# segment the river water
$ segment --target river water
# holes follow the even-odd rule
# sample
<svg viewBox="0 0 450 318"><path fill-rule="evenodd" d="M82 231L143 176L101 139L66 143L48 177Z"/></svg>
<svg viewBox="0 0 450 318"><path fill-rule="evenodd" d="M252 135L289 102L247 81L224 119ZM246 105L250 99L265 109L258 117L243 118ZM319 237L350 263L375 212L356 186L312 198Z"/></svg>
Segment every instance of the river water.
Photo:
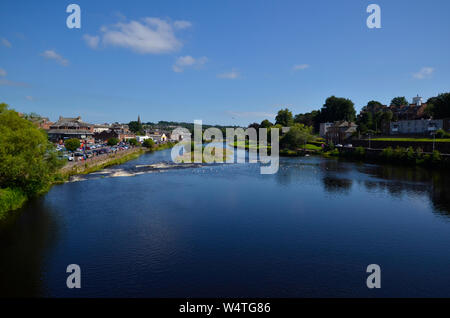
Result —
<svg viewBox="0 0 450 318"><path fill-rule="evenodd" d="M170 162L170 149L143 156L127 163L53 187L47 195L29 202L0 228L0 296L112 297L203 297L371 297L450 296L450 184L448 172L345 162L317 157L281 158L279 173L272 175L261 175L259 164L192 165L173 169L163 164ZM381 268L381 289L368 289L366 285L366 266L377 263ZM81 269L81 289L68 289L66 267L70 264L78 264Z"/></svg>

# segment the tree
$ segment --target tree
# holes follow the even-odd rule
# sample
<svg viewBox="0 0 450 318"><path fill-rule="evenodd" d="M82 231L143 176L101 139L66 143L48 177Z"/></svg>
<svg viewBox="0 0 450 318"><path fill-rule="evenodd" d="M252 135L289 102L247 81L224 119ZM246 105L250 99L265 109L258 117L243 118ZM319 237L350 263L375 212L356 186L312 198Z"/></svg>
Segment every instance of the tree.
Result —
<svg viewBox="0 0 450 318"><path fill-rule="evenodd" d="M326 101L321 110L321 116L323 121L330 122L338 121L343 120L350 121L354 121L356 116L356 112L354 108L354 103L349 99L344 98L340 98L332 96L328 98L327 97Z"/></svg>
<svg viewBox="0 0 450 318"><path fill-rule="evenodd" d="M112 137L108 139L107 144L109 146L114 146L118 144L119 143L119 139L115 137Z"/></svg>
<svg viewBox="0 0 450 318"><path fill-rule="evenodd" d="M133 139L129 139L129 141L128 141L130 145L134 146L138 146L139 144L139 143L134 137Z"/></svg>
<svg viewBox="0 0 450 318"><path fill-rule="evenodd" d="M128 125L131 132L135 133L137 135L144 135L145 133L142 124L138 121L130 121Z"/></svg>
<svg viewBox="0 0 450 318"><path fill-rule="evenodd" d="M145 139L143 143L143 147L144 146L148 148L152 148L155 145L154 141L150 138L146 139Z"/></svg>
<svg viewBox="0 0 450 318"><path fill-rule="evenodd" d="M445 118L450 117L450 92L448 93L443 93L438 95L438 96L431 98L427 101L427 104L429 104L432 111L433 118L437 119L441 119Z"/></svg>
<svg viewBox="0 0 450 318"><path fill-rule="evenodd" d="M286 109L279 110L277 115L275 119L276 119L276 124L279 124L283 126L284 127L288 127L292 125L293 123L293 116L291 111L288 111L290 110L286 108Z"/></svg>
<svg viewBox="0 0 450 318"><path fill-rule="evenodd" d="M295 115L294 120L295 123L299 123L303 124L307 126L312 126L314 130L314 131L318 131L320 126L320 111L316 110L312 111L308 113L300 114Z"/></svg>
<svg viewBox="0 0 450 318"><path fill-rule="evenodd" d="M270 121L266 119L262 121L260 125L261 128L271 128L269 127L273 126L273 122L272 124Z"/></svg>
<svg viewBox="0 0 450 318"><path fill-rule="evenodd" d="M405 97L403 96L401 97L396 97L391 100L391 105L398 106L409 105L409 103Z"/></svg>
<svg viewBox="0 0 450 318"><path fill-rule="evenodd" d="M45 132L39 129L31 122L19 116L17 112L9 109L7 104L2 103L0 106L0 184L1 188L19 189L28 196L32 196L41 193L49 188L54 179L55 174L64 163L59 159L55 148L52 144L48 142L48 138Z"/></svg>
<svg viewBox="0 0 450 318"><path fill-rule="evenodd" d="M373 120L373 116L371 112L367 111L361 111L357 119L357 123L359 127L359 131L363 133L365 133L368 129L372 129L374 125Z"/></svg>
<svg viewBox="0 0 450 318"><path fill-rule="evenodd" d="M292 126L286 134L281 138L280 143L281 148L295 149L300 147L308 142L314 139L312 132L312 127L297 123Z"/></svg>
<svg viewBox="0 0 450 318"><path fill-rule="evenodd" d="M73 138L65 140L64 144L66 149L69 151L73 152L77 150L80 146L80 142L79 139L75 138Z"/></svg>

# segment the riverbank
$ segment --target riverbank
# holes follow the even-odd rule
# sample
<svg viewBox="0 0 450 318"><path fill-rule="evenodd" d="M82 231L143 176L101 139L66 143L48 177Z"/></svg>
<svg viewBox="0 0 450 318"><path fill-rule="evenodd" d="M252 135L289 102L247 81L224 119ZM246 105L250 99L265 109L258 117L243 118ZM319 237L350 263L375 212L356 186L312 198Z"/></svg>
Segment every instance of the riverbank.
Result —
<svg viewBox="0 0 450 318"><path fill-rule="evenodd" d="M137 158L146 153L172 148L175 144L170 142L162 144L150 148L142 147L137 147L119 152L105 155L105 156L93 158L87 161L82 161L74 163L69 163L62 167L57 174L55 174L52 185L64 183L64 182L68 181L71 176L79 174L87 174L95 172L110 166L119 165ZM30 199L25 193L19 189L3 188L5 189L0 189L0 220L5 219L11 212L20 208ZM48 189L40 194L44 194L50 190L51 186Z"/></svg>

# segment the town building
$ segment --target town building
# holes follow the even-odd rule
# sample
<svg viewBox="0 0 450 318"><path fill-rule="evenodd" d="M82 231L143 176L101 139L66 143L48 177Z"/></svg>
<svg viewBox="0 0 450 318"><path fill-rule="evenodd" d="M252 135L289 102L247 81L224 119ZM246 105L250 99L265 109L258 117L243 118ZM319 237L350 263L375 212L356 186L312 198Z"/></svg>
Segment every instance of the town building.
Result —
<svg viewBox="0 0 450 318"><path fill-rule="evenodd" d="M352 122L344 121L337 121L327 128L326 137L327 141L331 141L335 144L341 144L351 137L356 133L358 125Z"/></svg>
<svg viewBox="0 0 450 318"><path fill-rule="evenodd" d="M97 133L94 134L94 137L97 142L105 142L111 138L116 138L120 141L127 141L127 140L136 138L136 135L128 131L123 130L119 129L115 129L115 130L110 129L108 130Z"/></svg>
<svg viewBox="0 0 450 318"><path fill-rule="evenodd" d="M108 131L110 129L110 125L106 124L100 125L102 124L97 124L95 125L94 126L94 133L100 133L104 131Z"/></svg>
<svg viewBox="0 0 450 318"><path fill-rule="evenodd" d="M76 138L90 142L94 141L93 137L94 133L94 126L95 125L83 122L80 116L73 118L67 118L60 116L57 122L53 123L49 128L48 132L49 139L53 141L57 141L61 142L69 138Z"/></svg>
<svg viewBox="0 0 450 318"><path fill-rule="evenodd" d="M403 120L395 122L390 122L390 135L429 135L435 132L439 129L444 129L444 120L438 119L440 120L426 119L420 119L418 120Z"/></svg>
<svg viewBox="0 0 450 318"><path fill-rule="evenodd" d="M330 127L334 124L333 123L327 122L325 123L320 123L320 127L319 132L320 137L325 138L329 127Z"/></svg>
<svg viewBox="0 0 450 318"><path fill-rule="evenodd" d="M169 137L168 138L169 140L177 142L182 141L187 139L191 139L191 135L192 135L187 128L179 127L177 127L171 132Z"/></svg>
<svg viewBox="0 0 450 318"><path fill-rule="evenodd" d="M396 106L398 105L390 105L388 110L391 110L393 114L393 118L396 120L408 120L423 119L428 117L425 111L428 103L423 103L422 98L418 95L413 98L413 103L411 104Z"/></svg>
<svg viewBox="0 0 450 318"><path fill-rule="evenodd" d="M150 139L150 137L145 135L143 136L136 136L136 140L141 143L146 140L149 139Z"/></svg>
<svg viewBox="0 0 450 318"><path fill-rule="evenodd" d="M166 142L168 138L167 137L165 134L166 133L158 132L154 132L150 133L145 134L152 139L155 143L159 143Z"/></svg>

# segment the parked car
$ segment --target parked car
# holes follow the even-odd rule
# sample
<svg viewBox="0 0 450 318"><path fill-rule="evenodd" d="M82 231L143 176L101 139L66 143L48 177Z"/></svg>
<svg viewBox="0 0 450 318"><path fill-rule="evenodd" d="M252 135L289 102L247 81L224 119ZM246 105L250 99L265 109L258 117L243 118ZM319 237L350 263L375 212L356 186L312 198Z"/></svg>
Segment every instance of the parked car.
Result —
<svg viewBox="0 0 450 318"><path fill-rule="evenodd" d="M341 144L337 144L336 147L343 147L343 145Z"/></svg>
<svg viewBox="0 0 450 318"><path fill-rule="evenodd" d="M352 146L353 148L352 144L346 144L345 147L351 148Z"/></svg>

